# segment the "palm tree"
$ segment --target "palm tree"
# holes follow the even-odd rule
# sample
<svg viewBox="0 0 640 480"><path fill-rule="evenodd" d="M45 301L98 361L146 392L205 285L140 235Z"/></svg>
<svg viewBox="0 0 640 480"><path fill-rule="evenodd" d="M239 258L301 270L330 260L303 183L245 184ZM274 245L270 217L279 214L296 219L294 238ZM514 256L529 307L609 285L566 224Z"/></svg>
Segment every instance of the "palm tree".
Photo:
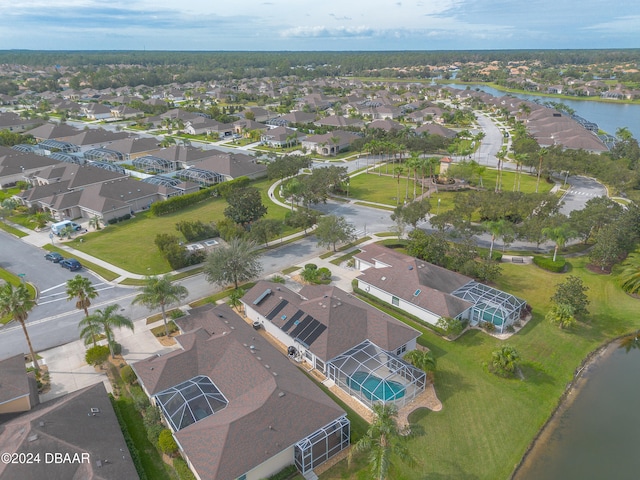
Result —
<svg viewBox="0 0 640 480"><path fill-rule="evenodd" d="M496 193L502 190L502 165L507 155L507 152L505 148L502 148L496 155L498 162L497 168L498 170L498 174L496 178L496 184L495 191Z"/></svg>
<svg viewBox="0 0 640 480"><path fill-rule="evenodd" d="M488 258L491 259L494 246L494 242L497 237L501 237L507 233L511 230L511 225L506 219L501 219L496 221L488 221L483 224L485 228L491 235L491 241L489 253Z"/></svg>
<svg viewBox="0 0 640 480"><path fill-rule="evenodd" d="M91 300L95 299L98 295L98 293L91 283L89 279L78 274L72 279L67 281L67 287L66 292L68 301L76 299L76 309L84 310L85 318L89 316L88 308L91 306ZM96 346L96 336L88 337L82 337L85 338L92 338L94 347Z"/></svg>
<svg viewBox="0 0 640 480"><path fill-rule="evenodd" d="M101 218L97 215L94 215L89 221L89 226L95 229L96 230L100 230L101 226L100 227L101 222Z"/></svg>
<svg viewBox="0 0 640 480"><path fill-rule="evenodd" d="M636 294L640 293L640 254L631 254L623 264L624 269L622 271L620 275L622 282L622 289L626 292L632 294Z"/></svg>
<svg viewBox="0 0 640 480"><path fill-rule="evenodd" d="M169 336L168 324L166 314L166 306L177 303L185 299L188 295L188 290L183 285L177 285L172 283L171 276L168 274L161 277L156 276L146 277L144 286L141 289L139 294L134 299L132 304L141 303L149 309L161 308L162 315L165 329L165 335Z"/></svg>
<svg viewBox="0 0 640 480"><path fill-rule="evenodd" d="M492 357L491 366L499 373L505 375L512 375L516 370L520 357L516 349L509 345L504 345L498 349L492 352Z"/></svg>
<svg viewBox="0 0 640 480"><path fill-rule="evenodd" d="M425 350L412 350L406 354L404 358L408 361L414 366L426 372L432 372L436 370L437 362L431 351Z"/></svg>
<svg viewBox="0 0 640 480"><path fill-rule="evenodd" d="M80 322L79 326L83 328L80 334L89 328L92 333L96 332L105 333L111 356L115 358L114 349L114 328L127 328L133 332L134 328L133 322L128 318L115 312L121 307L116 303L107 307L103 310L97 309L95 313L86 317ZM99 327L93 327L94 324ZM85 341L87 337L84 335Z"/></svg>
<svg viewBox="0 0 640 480"><path fill-rule="evenodd" d="M234 289L234 290L230 292L229 297L228 305L235 309L239 310L242 305L241 299L244 295L246 292L244 289L240 288L238 289Z"/></svg>
<svg viewBox="0 0 640 480"><path fill-rule="evenodd" d="M556 261L557 253L560 248L564 248L567 241L575 236L574 232L570 231L566 225L562 225L557 227L549 227L542 229L542 234L547 238L554 242L555 244L553 259L553 263Z"/></svg>
<svg viewBox="0 0 640 480"><path fill-rule="evenodd" d="M372 406L374 418L365 435L351 449L348 456L350 462L354 453L369 451L369 462L373 478L377 480L383 480L387 478L392 463L391 458L393 453L403 460L415 461L407 448L402 442L401 436L396 422L397 410L394 404L378 403Z"/></svg>
<svg viewBox="0 0 640 480"><path fill-rule="evenodd" d="M43 211L38 211L29 217L29 221L36 224L36 228L41 229L45 227L47 223L52 219L51 215L47 212Z"/></svg>
<svg viewBox="0 0 640 480"><path fill-rule="evenodd" d="M539 163L537 175L536 189L535 192L538 193L540 180L542 169L542 167L543 157L547 155L549 151L545 148L541 148L538 152L539 158Z"/></svg>
<svg viewBox="0 0 640 480"><path fill-rule="evenodd" d="M571 305L564 303L554 303L545 316L545 319L549 321L553 324L559 326L560 329L567 329L572 327L576 324L575 311Z"/></svg>
<svg viewBox="0 0 640 480"><path fill-rule="evenodd" d="M0 316L11 315L13 319L19 322L23 330L28 346L35 371L39 374L40 370L36 355L33 348L26 326L26 321L31 310L36 304L25 284L20 284L15 287L9 283L5 283L0 290Z"/></svg>

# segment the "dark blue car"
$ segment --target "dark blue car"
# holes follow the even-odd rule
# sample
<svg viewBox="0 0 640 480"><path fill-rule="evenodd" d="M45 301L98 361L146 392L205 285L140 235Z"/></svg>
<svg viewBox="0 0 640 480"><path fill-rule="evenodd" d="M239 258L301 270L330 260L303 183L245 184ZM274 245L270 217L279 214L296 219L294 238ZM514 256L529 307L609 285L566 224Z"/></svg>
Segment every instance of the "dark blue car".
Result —
<svg viewBox="0 0 640 480"><path fill-rule="evenodd" d="M76 271L82 268L82 266L78 260L71 258L67 259L65 259L61 261L60 262L60 266L64 268L68 269L71 271Z"/></svg>
<svg viewBox="0 0 640 480"><path fill-rule="evenodd" d="M65 259L64 258L60 253L54 252L50 252L46 254L45 255L45 259L53 262L54 263L58 263Z"/></svg>

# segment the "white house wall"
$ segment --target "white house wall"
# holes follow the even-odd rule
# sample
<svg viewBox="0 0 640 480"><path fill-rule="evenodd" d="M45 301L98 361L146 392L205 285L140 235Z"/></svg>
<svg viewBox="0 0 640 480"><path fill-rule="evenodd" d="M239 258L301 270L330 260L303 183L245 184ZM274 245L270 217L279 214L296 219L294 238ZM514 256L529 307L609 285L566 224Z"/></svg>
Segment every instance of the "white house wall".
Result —
<svg viewBox="0 0 640 480"><path fill-rule="evenodd" d="M253 469L246 473L246 480L260 480L265 479L279 472L286 467L294 463L294 447L293 445L273 456Z"/></svg>
<svg viewBox="0 0 640 480"><path fill-rule="evenodd" d="M393 295L367 283L359 279L358 280L358 288L389 304L401 309L410 314L415 316L428 323L435 325L441 317L438 315L425 309L419 307L398 297L398 305L394 305L392 301Z"/></svg>

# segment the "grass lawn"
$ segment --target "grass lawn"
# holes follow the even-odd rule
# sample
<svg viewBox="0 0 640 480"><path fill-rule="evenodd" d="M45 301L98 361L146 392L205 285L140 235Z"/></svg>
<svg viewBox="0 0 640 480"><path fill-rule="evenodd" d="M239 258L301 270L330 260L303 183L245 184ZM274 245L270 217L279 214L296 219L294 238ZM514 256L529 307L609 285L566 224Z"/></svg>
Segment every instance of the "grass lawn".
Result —
<svg viewBox="0 0 640 480"><path fill-rule="evenodd" d="M131 397L127 396L123 396L115 400L115 404L119 411L125 424L127 430L138 450L142 466L146 474L148 479L161 480L170 480L174 477L169 472L170 467L165 464L157 450L147 437L142 418Z"/></svg>
<svg viewBox="0 0 640 480"><path fill-rule="evenodd" d="M7 224L2 221L0 221L0 229L1 229L19 238L21 238L28 235L28 234Z"/></svg>
<svg viewBox="0 0 640 480"><path fill-rule="evenodd" d="M533 307L534 317L525 328L504 343L477 330L468 332L455 342L449 342L424 328L416 327L424 332L420 341L428 346L437 358L436 389L444 407L439 413L423 410L414 413L410 421L420 424L425 433L409 440L409 448L422 462L413 469L400 462L388 477L393 479L444 478L502 479L508 478L529 444L555 408L567 384L572 380L574 372L586 356L607 340L638 328L640 323L637 313L640 301L624 294L611 277L593 274L584 268L585 258L572 258L570 273L580 277L589 288L590 312L587 322L581 323L572 331L562 331L545 321L544 315L556 285L566 279L567 274L552 274L532 265L503 265L503 274L497 286L527 300ZM521 367L525 380L500 378L488 372L484 366L497 346L503 343L514 345L523 359ZM362 471L348 470L343 462L321 476L322 480L344 478L365 478Z"/></svg>
<svg viewBox="0 0 640 480"><path fill-rule="evenodd" d="M177 222L183 220L193 221L200 220L204 222L219 221L224 217L223 212L228 204L222 198L209 200L176 212L158 217L152 216L149 212L137 213L135 218L83 235L83 242L76 240L69 243L72 247L113 264L133 273L147 275L163 274L172 270L168 264L153 242L158 233L181 234L174 228ZM250 184L261 190L264 204L268 206L267 218L283 220L287 210L270 202L267 191L270 181L266 179ZM287 235L295 231L286 226L283 235Z"/></svg>
<svg viewBox="0 0 640 480"><path fill-rule="evenodd" d="M399 185L397 179L391 176L381 175L371 173L369 174L360 174L350 179L349 196L360 200L385 204L394 207L397 205L396 197L399 195L401 202L404 201L407 182L406 177L401 177ZM409 199L413 200L413 186L414 182L411 178L409 181ZM416 194L419 195L421 190L419 183L416 188Z"/></svg>

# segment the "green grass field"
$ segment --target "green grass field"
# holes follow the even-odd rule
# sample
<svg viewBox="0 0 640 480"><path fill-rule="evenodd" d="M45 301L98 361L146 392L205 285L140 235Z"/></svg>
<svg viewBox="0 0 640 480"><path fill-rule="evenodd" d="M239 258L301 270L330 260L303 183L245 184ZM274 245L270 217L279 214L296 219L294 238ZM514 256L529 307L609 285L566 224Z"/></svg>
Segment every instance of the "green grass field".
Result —
<svg viewBox="0 0 640 480"><path fill-rule="evenodd" d="M571 274L579 276L590 289L588 294L591 301L589 318L572 331L563 331L545 322L544 315L557 283L563 282L567 274L553 274L532 266L505 264L498 287L526 299L533 307L534 317L525 328L506 342L502 342L478 330L468 332L455 342L449 342L421 327L424 333L420 340L434 352L438 362L435 381L437 393L445 408L439 412L423 410L414 413L410 420L420 425L425 433L409 440L409 448L421 461L414 469L400 462L388 477L395 479L507 479L520 460L529 444L553 411L576 369L587 355L608 340L640 327L640 319L637 314L640 301L624 294L611 277L593 274L584 268L585 259L571 259ZM484 366L494 349L502 343L508 343L516 347L523 359L521 367L524 379L502 379L488 372ZM321 476L322 480L345 478L368 478L365 470L347 469L345 461Z"/></svg>
<svg viewBox="0 0 640 480"><path fill-rule="evenodd" d="M137 213L135 218L114 225L110 225L100 231L92 232L82 236L83 241L75 240L68 244L74 248L92 255L122 268L132 273L150 275L160 274L168 272L172 269L154 244L155 236L160 233L181 235L175 228L175 224L182 220L210 222L217 222L224 217L223 212L227 204L222 198L209 200L174 213L157 217L152 216L149 212ZM267 218L283 220L287 210L270 202L268 198L267 188L270 182L265 179L251 184L261 190L264 205L268 206ZM293 233L293 229L285 228L283 235Z"/></svg>
<svg viewBox="0 0 640 480"><path fill-rule="evenodd" d="M397 179L391 176L384 175L380 176L373 173L361 174L350 178L349 197L365 201L385 204L394 207L398 204L397 197L403 203L407 190L407 181L406 176L401 176L399 184ZM409 200L413 200L413 179L409 179L408 188ZM416 188L416 194L420 196L421 190L419 183Z"/></svg>

